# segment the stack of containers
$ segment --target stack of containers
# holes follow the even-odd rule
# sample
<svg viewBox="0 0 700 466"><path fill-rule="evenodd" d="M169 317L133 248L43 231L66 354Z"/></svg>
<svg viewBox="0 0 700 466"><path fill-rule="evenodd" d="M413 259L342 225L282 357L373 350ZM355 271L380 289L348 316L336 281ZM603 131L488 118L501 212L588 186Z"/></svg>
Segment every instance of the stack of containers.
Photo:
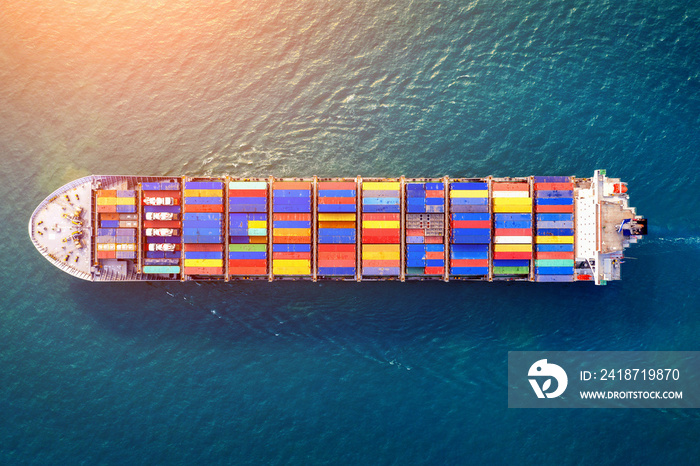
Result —
<svg viewBox="0 0 700 466"><path fill-rule="evenodd" d="M311 275L311 183L307 181L300 182L273 182L273 275Z"/></svg>
<svg viewBox="0 0 700 466"><path fill-rule="evenodd" d="M362 272L364 276L398 276L400 272L400 185L398 181L370 182L362 183Z"/></svg>
<svg viewBox="0 0 700 466"><path fill-rule="evenodd" d="M535 186L536 240L535 265L536 282L571 282L574 278L574 261L573 184L570 177L564 176L534 177Z"/></svg>
<svg viewBox="0 0 700 466"><path fill-rule="evenodd" d="M530 260L532 256L532 200L529 195L529 182L494 182L492 186L493 210L495 215L493 275L528 275L530 270Z"/></svg>
<svg viewBox="0 0 700 466"><path fill-rule="evenodd" d="M223 250L223 181L185 181L184 197L183 239L184 243L184 273L188 275L224 275Z"/></svg>
<svg viewBox="0 0 700 466"><path fill-rule="evenodd" d="M230 237L229 252L229 275L266 275L268 262L267 241L268 216L267 211L267 195L268 185L266 181L230 181L229 186L229 233Z"/></svg>
<svg viewBox="0 0 700 466"><path fill-rule="evenodd" d="M406 183L406 271L407 275L444 275L444 184L440 182L424 183L412 183Z"/></svg>
<svg viewBox="0 0 700 466"><path fill-rule="evenodd" d="M329 276L354 276L356 272L356 185L354 181L347 182L331 181L331 182L318 182L318 274Z"/></svg>
<svg viewBox="0 0 700 466"><path fill-rule="evenodd" d="M488 203L488 183L479 181L470 181L466 182L451 182L450 187L451 232L450 275L483 276L488 275L489 246L491 241L491 216Z"/></svg>
<svg viewBox="0 0 700 466"><path fill-rule="evenodd" d="M96 238L97 244L97 259L125 259L132 260L136 259L136 229L138 225L136 218L136 194L134 190L98 190L96 194L97 200L97 209L99 216L99 225Z"/></svg>
<svg viewBox="0 0 700 466"><path fill-rule="evenodd" d="M135 213L136 211L135 191L131 190L98 190L96 194L97 212L100 213Z"/></svg>
<svg viewBox="0 0 700 466"><path fill-rule="evenodd" d="M162 206L144 205L143 210L143 232L147 228L164 228L181 229L181 195L179 182L143 182L142 187L142 198L152 197L161 198L172 198L175 205ZM181 250L171 252L161 251L149 251L149 244L175 244L178 249L181 242L181 236L147 236L144 246L145 254L143 273L164 274L180 274L180 264ZM173 220L146 220L146 213L168 213L173 214Z"/></svg>

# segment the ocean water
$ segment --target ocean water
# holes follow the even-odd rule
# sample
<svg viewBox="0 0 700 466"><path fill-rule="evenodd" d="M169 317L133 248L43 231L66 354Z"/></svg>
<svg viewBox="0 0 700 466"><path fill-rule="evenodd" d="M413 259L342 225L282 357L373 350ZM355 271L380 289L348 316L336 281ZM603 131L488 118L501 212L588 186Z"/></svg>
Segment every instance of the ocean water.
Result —
<svg viewBox="0 0 700 466"><path fill-rule="evenodd" d="M506 352L516 350L700 350L700 195L700 5L696 2L629 0L589 2L568 0L384 1L60 2L4 1L0 18L0 265L0 464L601 464L698 464L700 421L697 410L508 410ZM628 181L633 205L650 219L650 236L629 250L622 281L602 287L548 284L372 283L89 284L62 273L36 253L25 228L33 208L56 187L86 174L338 176L518 176L543 174L589 176L597 167Z"/></svg>

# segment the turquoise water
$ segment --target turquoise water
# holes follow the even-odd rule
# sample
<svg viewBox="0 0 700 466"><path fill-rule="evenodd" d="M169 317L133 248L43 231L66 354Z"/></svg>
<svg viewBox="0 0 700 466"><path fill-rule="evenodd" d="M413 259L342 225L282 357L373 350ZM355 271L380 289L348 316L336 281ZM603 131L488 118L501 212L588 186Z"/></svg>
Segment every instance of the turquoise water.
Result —
<svg viewBox="0 0 700 466"><path fill-rule="evenodd" d="M694 2L609 1L337 2L104 2L91 5L38 1L6 2L0 20L0 196L2 207L0 290L0 462L4 464L318 464L613 463L695 464L700 456L696 410L507 410L506 359L511 350L698 350L700 234L699 168L700 126L700 7ZM86 174L338 176L514 176L548 174L590 176L597 167L628 181L633 204L650 219L650 236L630 250L621 281L604 287L544 284L374 283L133 284L95 285L69 277L41 258L27 238L26 225L34 206L60 185Z"/></svg>

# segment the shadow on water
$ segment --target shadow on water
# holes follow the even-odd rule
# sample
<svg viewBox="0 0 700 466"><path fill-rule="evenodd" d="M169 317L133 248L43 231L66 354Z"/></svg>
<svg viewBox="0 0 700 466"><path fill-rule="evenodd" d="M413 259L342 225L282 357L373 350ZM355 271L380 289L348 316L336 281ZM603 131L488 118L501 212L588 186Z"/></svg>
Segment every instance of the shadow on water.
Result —
<svg viewBox="0 0 700 466"><path fill-rule="evenodd" d="M153 334L178 339L185 335L191 338L204 337L212 344L227 346L240 343L304 341L306 345L321 344L335 338L379 341L394 344L412 344L433 339L468 341L481 345L488 341L507 350L526 349L643 349L640 336L651 330L658 318L653 300L642 301L625 282L595 288L592 284L478 283L433 283L427 282L345 283L277 282L92 284L74 281L70 286L76 306L109 331L124 337L143 338ZM602 336L614 334L615 327L620 329L615 341Z"/></svg>

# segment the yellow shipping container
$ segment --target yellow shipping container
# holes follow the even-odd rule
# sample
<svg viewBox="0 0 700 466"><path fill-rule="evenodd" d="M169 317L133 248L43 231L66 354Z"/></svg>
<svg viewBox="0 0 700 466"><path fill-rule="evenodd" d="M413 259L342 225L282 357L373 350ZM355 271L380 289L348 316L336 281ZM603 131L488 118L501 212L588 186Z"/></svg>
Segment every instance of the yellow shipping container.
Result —
<svg viewBox="0 0 700 466"><path fill-rule="evenodd" d="M273 266L278 267L286 267L290 268L303 267L310 268L310 260L306 259L273 259Z"/></svg>
<svg viewBox="0 0 700 466"><path fill-rule="evenodd" d="M184 259L184 267L223 267L223 260L219 259Z"/></svg>
<svg viewBox="0 0 700 466"><path fill-rule="evenodd" d="M319 221L356 221L356 213L319 213L318 216Z"/></svg>
<svg viewBox="0 0 700 466"><path fill-rule="evenodd" d="M201 189L187 189L183 191L185 192L185 197L222 197L222 190L215 189L211 190Z"/></svg>
<svg viewBox="0 0 700 466"><path fill-rule="evenodd" d="M400 221L382 220L362 220L362 227L366 228L375 229L382 229L386 228L388 229L392 228L395 229L400 228Z"/></svg>
<svg viewBox="0 0 700 466"><path fill-rule="evenodd" d="M275 236L311 236L311 228L274 228L273 232Z"/></svg>
<svg viewBox="0 0 700 466"><path fill-rule="evenodd" d="M400 249L400 244L363 244L362 247L363 251L372 251L376 252L389 251L399 253Z"/></svg>
<svg viewBox="0 0 700 466"><path fill-rule="evenodd" d="M255 220L249 220L248 223L248 228L267 228L267 221Z"/></svg>
<svg viewBox="0 0 700 466"><path fill-rule="evenodd" d="M113 197L99 197L95 200L97 201L97 205L117 205L117 199L119 198Z"/></svg>
<svg viewBox="0 0 700 466"><path fill-rule="evenodd" d="M398 191L400 188L400 182L362 182L362 190L384 190L389 191L393 190Z"/></svg>
<svg viewBox="0 0 700 466"><path fill-rule="evenodd" d="M450 190L450 198L488 198L488 190Z"/></svg>
<svg viewBox="0 0 700 466"><path fill-rule="evenodd" d="M574 244L574 236L536 236L536 243L541 244Z"/></svg>
<svg viewBox="0 0 700 466"><path fill-rule="evenodd" d="M116 198L116 205L135 205L137 200L133 197L124 197L122 198Z"/></svg>
<svg viewBox="0 0 700 466"><path fill-rule="evenodd" d="M363 248L362 255L362 259L367 260L399 260L400 256L399 251L368 251Z"/></svg>
<svg viewBox="0 0 700 466"><path fill-rule="evenodd" d="M532 248L531 244L494 244L494 252L531 252Z"/></svg>
<svg viewBox="0 0 700 466"><path fill-rule="evenodd" d="M267 236L261 236L259 237L249 237L249 243L252 244L258 244L267 243Z"/></svg>
<svg viewBox="0 0 700 466"><path fill-rule="evenodd" d="M273 274L278 275L311 275L310 267L281 267L273 266Z"/></svg>
<svg viewBox="0 0 700 466"><path fill-rule="evenodd" d="M531 205L493 205L493 213L531 213Z"/></svg>
<svg viewBox="0 0 700 466"><path fill-rule="evenodd" d="M509 197L503 198L497 197L493 199L494 206L499 205L507 206L505 205L530 206L532 203L532 199L528 197L529 198L515 198Z"/></svg>
<svg viewBox="0 0 700 466"><path fill-rule="evenodd" d="M97 243L97 250L100 251L115 251L116 249L116 244L114 243Z"/></svg>

